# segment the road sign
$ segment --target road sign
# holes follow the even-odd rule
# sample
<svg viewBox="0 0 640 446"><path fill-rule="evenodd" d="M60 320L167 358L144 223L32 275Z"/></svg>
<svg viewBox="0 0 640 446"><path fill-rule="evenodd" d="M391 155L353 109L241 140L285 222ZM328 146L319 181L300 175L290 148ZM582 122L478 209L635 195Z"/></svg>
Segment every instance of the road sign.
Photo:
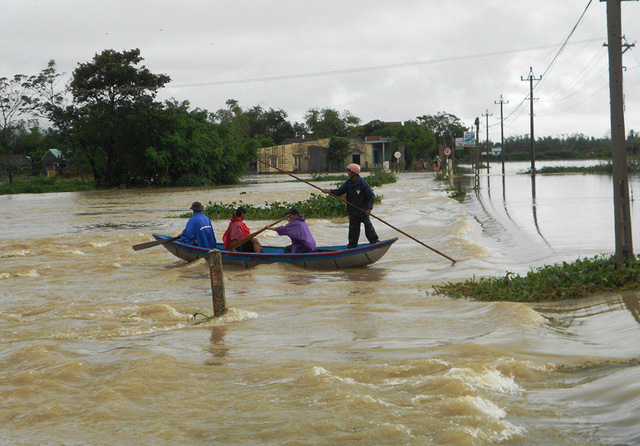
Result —
<svg viewBox="0 0 640 446"><path fill-rule="evenodd" d="M445 147L443 151L444 155L448 157L449 156L451 156L452 152L451 148L447 147Z"/></svg>
<svg viewBox="0 0 640 446"><path fill-rule="evenodd" d="M468 132L464 132L463 142L465 147L475 147L475 140L476 142L475 135L476 137L475 132L469 131Z"/></svg>
<svg viewBox="0 0 640 446"><path fill-rule="evenodd" d="M396 151L394 155L395 158L399 160L401 157L401 152L397 151Z"/></svg>

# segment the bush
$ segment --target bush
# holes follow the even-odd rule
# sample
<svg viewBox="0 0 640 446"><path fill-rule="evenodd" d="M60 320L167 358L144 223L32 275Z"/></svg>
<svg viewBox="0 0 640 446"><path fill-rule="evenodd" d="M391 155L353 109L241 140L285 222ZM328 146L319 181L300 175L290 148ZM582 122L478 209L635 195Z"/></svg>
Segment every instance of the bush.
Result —
<svg viewBox="0 0 640 446"><path fill-rule="evenodd" d="M390 171L386 171L379 169L375 169L365 178L368 184L372 187L378 187L384 184L394 183L397 182L397 177L394 173Z"/></svg>

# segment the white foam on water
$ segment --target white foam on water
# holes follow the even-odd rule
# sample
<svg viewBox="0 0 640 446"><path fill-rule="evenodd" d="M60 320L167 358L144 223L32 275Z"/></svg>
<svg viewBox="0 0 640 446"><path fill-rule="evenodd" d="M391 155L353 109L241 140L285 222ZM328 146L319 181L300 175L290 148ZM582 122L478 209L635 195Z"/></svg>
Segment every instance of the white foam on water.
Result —
<svg viewBox="0 0 640 446"><path fill-rule="evenodd" d="M467 395L465 396L453 399L450 403L457 406L457 404L465 406L475 412L480 413L490 418L497 420L504 419L506 416L506 411L487 399L476 396Z"/></svg>
<svg viewBox="0 0 640 446"><path fill-rule="evenodd" d="M375 398L369 395L362 395L357 397L357 399L361 400L368 403L373 403L381 405L387 407L397 407L397 406L391 403L389 403L379 398Z"/></svg>
<svg viewBox="0 0 640 446"><path fill-rule="evenodd" d="M501 421L500 424L501 429L488 432L476 427L465 427L464 430L473 437L488 442L495 443L499 443L510 440L516 436L522 436L526 431L526 429L522 427L513 425L513 424L506 421Z"/></svg>
<svg viewBox="0 0 640 446"><path fill-rule="evenodd" d="M20 273L16 274L16 277L38 277L41 275L35 270L29 270L29 271L22 273Z"/></svg>
<svg viewBox="0 0 640 446"><path fill-rule="evenodd" d="M259 317L258 313L238 309L234 308L228 308L227 310L221 317L213 319L213 325L217 326L220 325L225 325L234 322L238 322L256 319Z"/></svg>
<svg viewBox="0 0 640 446"><path fill-rule="evenodd" d="M12 277L9 273L0 273L0 280L9 279Z"/></svg>
<svg viewBox="0 0 640 446"><path fill-rule="evenodd" d="M11 251L6 253L0 254L0 258L8 258L12 257L25 256L31 253L27 250L17 250L15 251Z"/></svg>
<svg viewBox="0 0 640 446"><path fill-rule="evenodd" d="M519 392L521 389L512 377L505 376L495 369L489 368L479 371L468 368L452 368L444 374L445 378L458 380L468 387L472 390L486 389L503 393L511 394Z"/></svg>
<svg viewBox="0 0 640 446"><path fill-rule="evenodd" d="M407 379L385 379L383 382L384 385L391 386L403 385L404 384L413 383L413 380Z"/></svg>
<svg viewBox="0 0 640 446"><path fill-rule="evenodd" d="M352 378L346 378L335 375L331 373L327 370L322 367L318 366L314 366L312 370L314 376L324 376L332 380L333 380L351 385L355 385L364 386L374 389L378 389L378 386L372 384L362 383L357 381Z"/></svg>
<svg viewBox="0 0 640 446"><path fill-rule="evenodd" d="M83 256L87 255L85 253L77 249L71 249L67 250L63 250L60 252L76 255Z"/></svg>
<svg viewBox="0 0 640 446"><path fill-rule="evenodd" d="M116 268L121 268L123 267L120 263L116 262L114 264L113 262L111 266L112 266Z"/></svg>
<svg viewBox="0 0 640 446"><path fill-rule="evenodd" d="M411 437L415 438L412 434L410 429L402 424L396 423L381 423L383 424L379 424L379 426L384 426L405 434Z"/></svg>
<svg viewBox="0 0 640 446"><path fill-rule="evenodd" d="M416 404L425 401L433 400L437 398L439 398L433 395L418 394L411 399L412 404Z"/></svg>
<svg viewBox="0 0 640 446"><path fill-rule="evenodd" d="M99 248L105 247L111 245L111 242L89 242L89 243L92 247Z"/></svg>

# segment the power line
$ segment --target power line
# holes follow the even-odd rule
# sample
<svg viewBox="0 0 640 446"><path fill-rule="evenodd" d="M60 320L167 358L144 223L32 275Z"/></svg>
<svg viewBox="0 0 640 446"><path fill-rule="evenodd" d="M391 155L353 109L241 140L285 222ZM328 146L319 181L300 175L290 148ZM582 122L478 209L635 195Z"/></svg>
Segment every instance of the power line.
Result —
<svg viewBox="0 0 640 446"><path fill-rule="evenodd" d="M554 57L548 66L542 74L539 80L534 87L535 89L542 81L542 79L546 79L547 74L551 70L555 63L558 58L563 51L567 44L569 40L577 28L587 11L593 0L589 0L585 8L574 26L567 37Z"/></svg>
<svg viewBox="0 0 640 446"><path fill-rule="evenodd" d="M165 88L183 88L240 84L263 82L318 77L366 72L408 67L434 64L457 61L475 59L505 55L556 47L559 45L554 44L510 50L496 51L469 55L402 63L355 68L314 72L261 77L229 80L178 84L165 86ZM573 42L573 44L585 43L587 40Z"/></svg>

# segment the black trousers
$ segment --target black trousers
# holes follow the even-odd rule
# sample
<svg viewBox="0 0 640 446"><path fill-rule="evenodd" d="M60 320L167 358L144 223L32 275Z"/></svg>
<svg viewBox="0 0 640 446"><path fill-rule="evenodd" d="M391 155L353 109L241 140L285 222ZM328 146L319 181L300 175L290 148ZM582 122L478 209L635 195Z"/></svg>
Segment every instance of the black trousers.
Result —
<svg viewBox="0 0 640 446"><path fill-rule="evenodd" d="M370 243L375 243L379 241L379 238L372 224L368 215L364 213L358 212L349 215L349 221L348 248L355 248L358 244L361 228L361 224L364 224L365 232L366 237Z"/></svg>

